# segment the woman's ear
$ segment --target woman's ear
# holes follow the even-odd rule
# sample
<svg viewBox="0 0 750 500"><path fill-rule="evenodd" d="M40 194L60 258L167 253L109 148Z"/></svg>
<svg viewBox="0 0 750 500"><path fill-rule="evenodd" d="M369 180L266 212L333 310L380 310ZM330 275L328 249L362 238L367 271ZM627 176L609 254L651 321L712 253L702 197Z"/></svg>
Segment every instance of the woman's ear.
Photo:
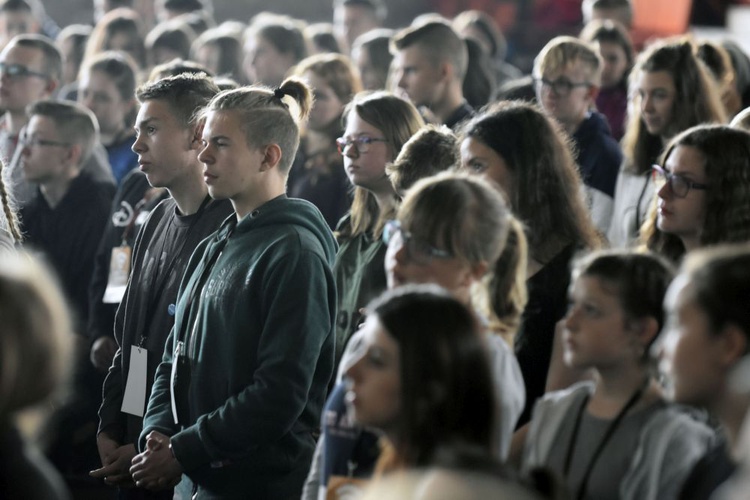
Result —
<svg viewBox="0 0 750 500"><path fill-rule="evenodd" d="M477 281L481 280L485 275L488 271L489 267L488 263L484 260L472 265L471 271L472 277Z"/></svg>

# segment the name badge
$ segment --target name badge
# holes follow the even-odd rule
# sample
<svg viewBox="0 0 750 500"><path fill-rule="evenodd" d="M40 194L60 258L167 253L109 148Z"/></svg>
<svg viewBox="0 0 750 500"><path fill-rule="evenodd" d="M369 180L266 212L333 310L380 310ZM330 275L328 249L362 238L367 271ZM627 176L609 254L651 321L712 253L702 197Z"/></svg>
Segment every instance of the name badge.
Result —
<svg viewBox="0 0 750 500"><path fill-rule="evenodd" d="M131 246L121 246L112 249L108 281L103 298L103 303L110 304L119 304L123 299L127 284L130 271L131 259Z"/></svg>
<svg viewBox="0 0 750 500"><path fill-rule="evenodd" d="M144 348L136 346L131 346L131 351L129 369L121 410L122 412L134 415L143 418L145 406L147 378L147 357L148 351Z"/></svg>

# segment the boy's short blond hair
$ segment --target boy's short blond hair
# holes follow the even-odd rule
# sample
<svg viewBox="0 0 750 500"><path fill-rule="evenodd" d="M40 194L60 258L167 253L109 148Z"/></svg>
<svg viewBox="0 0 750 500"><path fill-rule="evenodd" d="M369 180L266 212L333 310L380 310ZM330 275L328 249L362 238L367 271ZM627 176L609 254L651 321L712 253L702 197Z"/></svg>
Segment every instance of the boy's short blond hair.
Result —
<svg viewBox="0 0 750 500"><path fill-rule="evenodd" d="M587 43L571 36L561 36L553 39L542 49L535 59L533 72L535 77L540 77L545 74L561 71L580 60L588 69L588 81L593 85L598 87L601 81L602 61L598 53Z"/></svg>

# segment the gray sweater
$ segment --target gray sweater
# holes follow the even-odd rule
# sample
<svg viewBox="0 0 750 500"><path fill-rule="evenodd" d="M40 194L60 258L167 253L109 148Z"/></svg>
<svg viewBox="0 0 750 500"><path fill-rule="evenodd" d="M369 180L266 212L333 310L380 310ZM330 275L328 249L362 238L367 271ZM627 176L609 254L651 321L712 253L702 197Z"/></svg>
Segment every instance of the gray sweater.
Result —
<svg viewBox="0 0 750 500"><path fill-rule="evenodd" d="M619 486L619 497L623 500L667 500L676 498L684 481L697 461L703 456L713 443L715 435L711 429L674 406L668 405L653 414L641 431L636 451L632 458L629 469ZM546 465L552 447L558 445L557 436L566 415L580 406L584 397L593 392L594 386L592 382L582 382L564 390L550 393L536 403L523 453L522 468L524 472Z"/></svg>

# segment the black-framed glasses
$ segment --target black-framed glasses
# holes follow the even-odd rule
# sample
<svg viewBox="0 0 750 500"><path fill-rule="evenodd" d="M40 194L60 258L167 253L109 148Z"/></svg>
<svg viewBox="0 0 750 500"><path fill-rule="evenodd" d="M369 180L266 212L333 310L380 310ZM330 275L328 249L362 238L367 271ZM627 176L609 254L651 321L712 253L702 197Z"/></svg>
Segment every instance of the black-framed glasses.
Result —
<svg viewBox="0 0 750 500"><path fill-rule="evenodd" d="M550 89L557 95L561 97L567 96L574 88L583 87L590 87L594 85L590 82L573 82L566 78L562 77L553 81L542 77L534 77L533 79L535 87L539 92L545 87Z"/></svg>
<svg viewBox="0 0 750 500"><path fill-rule="evenodd" d="M694 182L678 174L674 174L667 171L659 165L654 164L652 167L653 178L655 183L659 189L665 184L669 184L670 191L676 196L680 198L685 198L691 189L698 190L707 190L710 185L701 183Z"/></svg>
<svg viewBox="0 0 750 500"><path fill-rule="evenodd" d="M430 263L434 258L443 259L448 259L454 257L451 253L445 250L439 249L413 236L410 232L403 230L399 221L395 220L390 220L386 222L382 235L383 242L389 244L392 239L400 238L410 260L418 264L425 265Z"/></svg>
<svg viewBox="0 0 750 500"><path fill-rule="evenodd" d="M68 147L72 145L69 143L59 141L47 140L36 137L21 136L19 140L19 145L30 148L39 147Z"/></svg>
<svg viewBox="0 0 750 500"><path fill-rule="evenodd" d="M379 142L389 142L383 138L373 138L365 135L354 138L345 138L343 137L336 139L337 148L340 154L344 154L346 148L352 145L356 145L357 153L362 154L367 153L369 150L372 143Z"/></svg>
<svg viewBox="0 0 750 500"><path fill-rule="evenodd" d="M33 76L45 79L49 79L48 75L43 73L34 71L23 65L19 64L11 64L0 62L0 75L6 76L11 79L19 79Z"/></svg>

